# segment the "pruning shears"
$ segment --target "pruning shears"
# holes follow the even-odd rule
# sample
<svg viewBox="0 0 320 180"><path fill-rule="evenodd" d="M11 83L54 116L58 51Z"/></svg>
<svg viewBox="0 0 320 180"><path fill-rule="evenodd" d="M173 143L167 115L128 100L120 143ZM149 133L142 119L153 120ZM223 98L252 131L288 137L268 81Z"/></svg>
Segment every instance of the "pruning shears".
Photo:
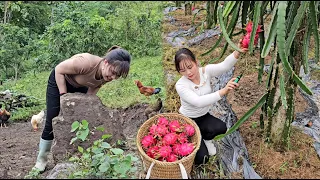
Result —
<svg viewBox="0 0 320 180"><path fill-rule="evenodd" d="M241 78L243 74L242 72L238 77L237 75L237 78L233 81L237 83L238 83L238 82Z"/></svg>

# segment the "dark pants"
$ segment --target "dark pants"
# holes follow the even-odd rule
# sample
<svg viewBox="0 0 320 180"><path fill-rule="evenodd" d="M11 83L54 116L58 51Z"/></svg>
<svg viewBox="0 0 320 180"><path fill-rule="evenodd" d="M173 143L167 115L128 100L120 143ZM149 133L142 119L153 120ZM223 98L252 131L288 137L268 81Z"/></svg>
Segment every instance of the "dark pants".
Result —
<svg viewBox="0 0 320 180"><path fill-rule="evenodd" d="M227 130L226 123L225 123L219 119L207 113L203 116L196 118L190 118L195 121L199 128L201 133L202 138L200 147L196 155L194 163L197 165L204 164L202 163L207 163L209 159L209 155L208 150L203 140L211 140L216 136L220 134L224 134Z"/></svg>
<svg viewBox="0 0 320 180"><path fill-rule="evenodd" d="M55 70L53 69L49 77L47 86L46 97L46 104L47 112L45 126L42 133L42 137L41 138L45 140L52 140L54 139L52 123L52 119L57 116L59 115L60 109L60 95L58 87L56 83L55 76ZM67 91L68 93L72 93L77 92L86 93L88 89L87 87L83 87L77 88L74 87L66 81Z"/></svg>

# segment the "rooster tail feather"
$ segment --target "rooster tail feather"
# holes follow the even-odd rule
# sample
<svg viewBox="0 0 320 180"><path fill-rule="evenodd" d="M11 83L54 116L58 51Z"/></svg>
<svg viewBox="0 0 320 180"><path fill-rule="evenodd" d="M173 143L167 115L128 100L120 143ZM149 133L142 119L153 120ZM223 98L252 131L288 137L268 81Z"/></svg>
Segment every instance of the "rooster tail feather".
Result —
<svg viewBox="0 0 320 180"><path fill-rule="evenodd" d="M158 94L161 90L161 88L155 88L154 92L152 93L154 94Z"/></svg>

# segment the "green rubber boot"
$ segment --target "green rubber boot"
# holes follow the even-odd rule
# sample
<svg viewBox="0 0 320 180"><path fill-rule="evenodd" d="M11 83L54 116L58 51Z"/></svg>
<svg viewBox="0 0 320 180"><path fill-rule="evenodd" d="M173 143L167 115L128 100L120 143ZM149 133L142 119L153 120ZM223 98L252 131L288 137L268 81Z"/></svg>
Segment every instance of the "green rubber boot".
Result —
<svg viewBox="0 0 320 180"><path fill-rule="evenodd" d="M48 155L51 149L52 144L53 140L45 140L41 138L40 137L39 150L39 155L38 153L36 164L33 168L35 168L42 172L45 170L48 160Z"/></svg>

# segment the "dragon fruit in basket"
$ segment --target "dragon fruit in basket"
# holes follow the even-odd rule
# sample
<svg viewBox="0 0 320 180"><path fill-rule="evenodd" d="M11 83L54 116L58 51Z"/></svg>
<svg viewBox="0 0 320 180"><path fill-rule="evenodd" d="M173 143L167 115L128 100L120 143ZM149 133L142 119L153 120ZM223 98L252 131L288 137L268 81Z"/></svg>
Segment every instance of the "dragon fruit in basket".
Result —
<svg viewBox="0 0 320 180"><path fill-rule="evenodd" d="M151 158L166 162L174 162L179 160L187 156L193 152L195 148L195 144L191 142L191 138L195 133L195 129L192 125L188 124L183 124L177 120L170 121L164 117L159 117L156 123L151 125L148 130L148 134L142 138L141 143L142 146L147 155Z"/></svg>

